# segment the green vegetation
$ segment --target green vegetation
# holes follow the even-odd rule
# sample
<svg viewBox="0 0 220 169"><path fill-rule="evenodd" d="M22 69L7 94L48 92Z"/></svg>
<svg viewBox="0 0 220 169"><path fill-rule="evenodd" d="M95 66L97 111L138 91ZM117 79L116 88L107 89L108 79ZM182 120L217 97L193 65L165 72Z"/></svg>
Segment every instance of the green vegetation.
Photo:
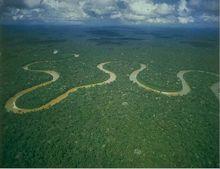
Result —
<svg viewBox="0 0 220 169"><path fill-rule="evenodd" d="M191 69L218 73L218 50L217 46L198 47L176 41L169 38L162 38L149 40L122 40L120 45L110 43L105 38L103 44L99 39L98 44L94 41L82 39L86 37L91 39L91 34L86 33L83 37L73 36L70 31L59 35L55 35L57 31L53 31L46 33L31 31L24 32L20 30L14 31L4 30L1 64L0 84L1 106L1 148L2 154L1 167L219 167L219 101L209 88L211 84L218 81L217 77L196 72L186 74L185 78L193 90L188 95L181 97L169 97L146 91L129 81L129 74L139 68L139 63L148 64L149 68L140 73L138 79L144 83L165 90L177 90L182 87L176 76L177 71ZM19 91L48 80L51 76L22 70L22 66L32 62L41 60L47 60L52 62L33 65L32 69L56 70L60 75L60 79L49 86L37 90L20 98L17 102L18 106L28 108L36 107L63 93L71 87L100 82L107 79L108 75L97 69L96 65L103 62L110 61L112 62L104 67L117 75L117 80L110 84L77 91L58 104L47 110L19 115L12 112L7 112L4 106L7 100ZM73 53L79 53L81 57L75 58ZM55 49L60 51L55 55L51 52ZM52 37L46 40L40 38L45 36Z"/></svg>

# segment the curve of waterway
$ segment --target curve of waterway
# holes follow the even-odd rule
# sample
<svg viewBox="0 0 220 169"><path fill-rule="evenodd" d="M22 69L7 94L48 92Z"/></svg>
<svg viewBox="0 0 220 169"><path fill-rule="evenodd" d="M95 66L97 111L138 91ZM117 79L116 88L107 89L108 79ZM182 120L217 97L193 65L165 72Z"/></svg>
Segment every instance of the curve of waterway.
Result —
<svg viewBox="0 0 220 169"><path fill-rule="evenodd" d="M11 111L15 113L21 114L30 112L34 112L42 110L48 109L53 106L57 104L66 98L70 94L77 91L78 89L87 88L98 86L102 85L109 84L116 80L116 75L112 72L103 68L103 66L111 62L100 63L97 67L98 69L109 75L109 78L106 80L102 82L85 85L74 87L68 90L64 93L57 97L51 100L47 103L39 107L29 109L23 108L18 107L16 104L17 99L18 99L22 96L33 91L37 89L48 85L54 82L59 79L59 75L57 72L50 70L31 70L29 67L34 64L45 62L48 62L46 61L39 61L41 62L37 62L31 63L23 67L23 69L28 71L41 73L45 73L50 75L51 77L52 75L52 80L51 80L23 90L19 92L9 99L6 103L5 108L8 110L6 111Z"/></svg>
<svg viewBox="0 0 220 169"><path fill-rule="evenodd" d="M139 86L147 90L148 91L154 92L160 94L162 94L168 96L183 96L188 94L191 90L190 86L188 84L184 78L184 74L195 71L197 72L210 74L211 75L216 76L218 77L219 75L214 73L197 70L184 70L180 71L177 73L177 77L181 80L182 85L182 89L179 91L165 91L154 89L150 87L143 84L137 80L137 77L140 72L147 68L148 67L144 64L140 64L140 68L134 71L130 74L129 78L132 82L137 84ZM216 96L218 99L219 97L219 82L215 83L210 87L212 91Z"/></svg>

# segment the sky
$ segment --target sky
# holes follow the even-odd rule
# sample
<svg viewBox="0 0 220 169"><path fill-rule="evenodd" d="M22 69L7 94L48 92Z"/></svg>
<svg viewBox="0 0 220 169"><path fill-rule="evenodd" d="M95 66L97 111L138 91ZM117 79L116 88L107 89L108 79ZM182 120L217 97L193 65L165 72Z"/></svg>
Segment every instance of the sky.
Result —
<svg viewBox="0 0 220 169"><path fill-rule="evenodd" d="M0 19L1 23L8 23L53 24L96 24L100 25L108 24L151 25L151 24L158 25L218 25L219 19L219 0L0 0Z"/></svg>

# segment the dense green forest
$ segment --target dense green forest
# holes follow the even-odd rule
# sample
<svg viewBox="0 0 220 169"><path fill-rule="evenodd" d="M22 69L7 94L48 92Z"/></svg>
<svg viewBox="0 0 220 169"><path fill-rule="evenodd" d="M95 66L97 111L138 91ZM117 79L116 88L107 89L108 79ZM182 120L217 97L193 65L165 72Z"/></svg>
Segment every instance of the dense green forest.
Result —
<svg viewBox="0 0 220 169"><path fill-rule="evenodd" d="M149 86L166 91L174 91L182 89L181 82L176 75L180 70L200 70L208 72L218 73L219 69L218 50L218 45L215 34L194 30L183 31L179 30L154 31L138 30L131 28L104 28L100 30L71 28L67 27L65 31L60 32L59 28L54 29L44 28L24 28L2 27L2 31L0 89L1 99L0 103L1 113L1 167L218 167L219 163L219 101L210 89L211 84L219 81L218 77L203 73L195 72L186 74L184 77L192 89L190 93L184 96L170 97L146 91L130 81L129 76L133 71L138 69L141 63L149 66L139 74L138 80ZM33 65L30 69L53 70L59 73L60 77L57 81L47 86L38 89L19 98L16 103L18 107L29 108L37 107L64 93L71 88L83 85L101 82L108 79L108 75L99 70L96 66L101 63L111 61L104 68L116 74L118 79L109 84L86 89L81 89L71 94L59 103L46 110L21 114L9 112L4 107L8 99L20 91L51 79L49 75L42 73L36 73L22 69L23 66L36 61L49 61ZM53 50L57 50L58 54L53 54ZM73 57L77 53L80 57ZM177 36L185 33L186 36Z"/></svg>

